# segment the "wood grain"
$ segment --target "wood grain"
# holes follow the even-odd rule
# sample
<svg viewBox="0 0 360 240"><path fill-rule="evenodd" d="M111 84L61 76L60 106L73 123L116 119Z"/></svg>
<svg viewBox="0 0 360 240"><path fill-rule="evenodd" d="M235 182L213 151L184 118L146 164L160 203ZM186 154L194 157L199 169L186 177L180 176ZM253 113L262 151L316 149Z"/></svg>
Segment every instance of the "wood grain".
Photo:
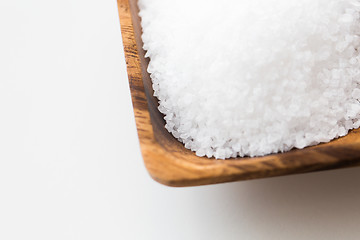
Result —
<svg viewBox="0 0 360 240"><path fill-rule="evenodd" d="M228 160L219 160L197 157L194 153L187 149L170 134L165 130L163 116L157 109L157 100L153 95L150 77L146 70L149 60L144 58L144 51L142 47L140 20L138 16L138 8L135 0L118 0L118 8L130 87L135 117L142 154L145 165L152 178L163 184L171 186L191 186L220 183L301 173L356 166L360 166L360 130L351 131L347 136L328 143L299 150L293 150L286 153L269 155L264 157L250 158L239 158Z"/></svg>

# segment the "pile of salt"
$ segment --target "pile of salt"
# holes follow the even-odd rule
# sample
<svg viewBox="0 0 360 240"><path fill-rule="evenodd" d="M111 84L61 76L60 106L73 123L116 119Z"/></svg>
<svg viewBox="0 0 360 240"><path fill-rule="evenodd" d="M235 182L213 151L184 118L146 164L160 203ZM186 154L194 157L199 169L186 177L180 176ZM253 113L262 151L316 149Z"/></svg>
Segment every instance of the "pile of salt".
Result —
<svg viewBox="0 0 360 240"><path fill-rule="evenodd" d="M153 82L154 95L159 99L159 110L165 115L166 129L198 155L223 159L238 156L261 156L272 153L288 151L293 148L302 148L331 140L347 134L349 130L360 126L360 59L358 51L360 44L360 0L307 0L299 1L277 0L230 0L223 2L212 0L139 0L140 14L142 20L144 48L151 60L148 69Z"/></svg>

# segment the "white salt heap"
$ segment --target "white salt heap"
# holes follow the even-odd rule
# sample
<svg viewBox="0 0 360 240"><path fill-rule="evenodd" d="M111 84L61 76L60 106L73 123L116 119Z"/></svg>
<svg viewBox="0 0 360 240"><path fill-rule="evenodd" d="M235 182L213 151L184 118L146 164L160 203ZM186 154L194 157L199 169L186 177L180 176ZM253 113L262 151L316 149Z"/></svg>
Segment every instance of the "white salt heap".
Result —
<svg viewBox="0 0 360 240"><path fill-rule="evenodd" d="M267 154L287 151L295 147L299 149L346 135L349 130L360 126L360 58L358 52L360 45L360 0L303 0L299 1L285 0L229 0L225 1L205 0L140 0L139 4L142 20L144 48L151 60L148 70L151 74L155 95L159 100L159 110L165 115L166 129L198 155L222 159L239 156L261 156Z"/></svg>

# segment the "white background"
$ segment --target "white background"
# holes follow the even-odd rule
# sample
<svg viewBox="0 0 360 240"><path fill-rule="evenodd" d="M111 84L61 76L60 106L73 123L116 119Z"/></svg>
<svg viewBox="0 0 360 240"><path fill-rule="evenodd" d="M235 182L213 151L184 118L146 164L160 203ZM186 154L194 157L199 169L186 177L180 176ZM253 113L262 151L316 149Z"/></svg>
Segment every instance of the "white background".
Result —
<svg viewBox="0 0 360 240"><path fill-rule="evenodd" d="M129 93L116 4L116 0L24 0L10 1L0 0L0 239L47 239L102 239L169 240L196 239L360 239L360 168L324 172L211 186L179 189L162 186L151 179L144 168L140 154Z"/></svg>

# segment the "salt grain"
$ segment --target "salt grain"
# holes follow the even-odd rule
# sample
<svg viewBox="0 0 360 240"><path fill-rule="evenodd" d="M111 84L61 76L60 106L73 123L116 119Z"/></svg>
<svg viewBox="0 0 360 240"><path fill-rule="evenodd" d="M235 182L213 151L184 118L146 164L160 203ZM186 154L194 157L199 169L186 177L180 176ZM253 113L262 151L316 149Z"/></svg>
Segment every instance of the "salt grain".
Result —
<svg viewBox="0 0 360 240"><path fill-rule="evenodd" d="M262 156L267 154L287 151L293 148L301 148L328 141L347 134L349 130L360 126L360 86L360 67L358 49L360 49L360 0L305 0L299 1L277 0L230 0L222 2L211 0L139 0L140 15L142 19L144 49L150 59L148 70L152 77L154 94L159 100L159 110L165 115L166 129L198 155L222 159L239 156Z"/></svg>

